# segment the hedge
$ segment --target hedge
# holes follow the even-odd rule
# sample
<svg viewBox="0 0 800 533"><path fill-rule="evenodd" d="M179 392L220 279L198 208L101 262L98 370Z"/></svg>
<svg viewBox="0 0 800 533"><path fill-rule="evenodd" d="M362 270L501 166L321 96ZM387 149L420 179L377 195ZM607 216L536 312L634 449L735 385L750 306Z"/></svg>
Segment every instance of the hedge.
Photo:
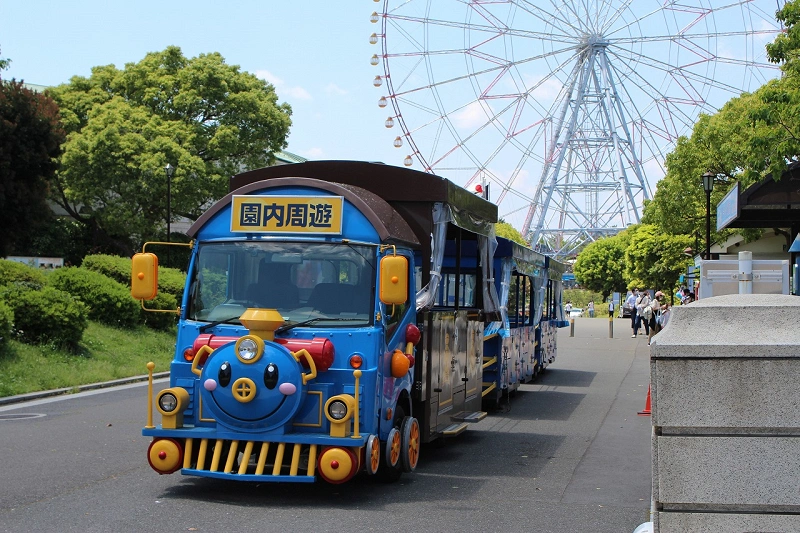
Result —
<svg viewBox="0 0 800 533"><path fill-rule="evenodd" d="M77 347L88 324L88 308L68 293L49 286L36 290L22 284L11 284L0 288L0 300L13 310L14 328L13 333L20 341L28 343L53 343L70 347Z"/></svg>
<svg viewBox="0 0 800 533"><path fill-rule="evenodd" d="M7 341L11 336L13 332L14 322L14 312L8 305L1 301L0 302L0 343Z"/></svg>
<svg viewBox="0 0 800 533"><path fill-rule="evenodd" d="M98 254L84 257L81 267L106 275L129 288L131 283L131 258ZM158 288L159 292L172 295L179 301L182 297L186 274L177 269L158 266Z"/></svg>
<svg viewBox="0 0 800 533"><path fill-rule="evenodd" d="M40 288L47 284L47 280L46 275L38 269L19 262L2 259L0 259L0 285L6 285L10 283L21 282L33 287L34 288Z"/></svg>
<svg viewBox="0 0 800 533"><path fill-rule="evenodd" d="M89 319L117 327L132 328L139 322L139 314L138 303L131 296L128 288L103 274L79 267L69 267L55 270L50 276L49 281L50 285L58 289L69 293L76 298L86 304L89 310Z"/></svg>

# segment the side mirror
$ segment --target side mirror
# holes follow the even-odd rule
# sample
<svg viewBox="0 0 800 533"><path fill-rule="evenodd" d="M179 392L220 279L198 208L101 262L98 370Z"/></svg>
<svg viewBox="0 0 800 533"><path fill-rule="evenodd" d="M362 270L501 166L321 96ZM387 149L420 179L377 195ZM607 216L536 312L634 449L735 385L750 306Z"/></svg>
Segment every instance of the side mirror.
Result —
<svg viewBox="0 0 800 533"><path fill-rule="evenodd" d="M158 260L156 255L151 253L136 253L132 259L131 294L134 299L141 300L150 300L154 299L157 293L158 281Z"/></svg>
<svg viewBox="0 0 800 533"><path fill-rule="evenodd" d="M389 305L403 304L407 301L408 297L409 270L407 257L400 255L389 255L383 257L380 262L379 296L382 303Z"/></svg>

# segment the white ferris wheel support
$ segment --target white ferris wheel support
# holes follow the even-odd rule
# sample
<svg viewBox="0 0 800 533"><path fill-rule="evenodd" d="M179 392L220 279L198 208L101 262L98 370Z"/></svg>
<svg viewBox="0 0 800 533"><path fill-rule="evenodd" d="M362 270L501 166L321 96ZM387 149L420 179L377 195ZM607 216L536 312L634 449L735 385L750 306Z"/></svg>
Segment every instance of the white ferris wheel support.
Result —
<svg viewBox="0 0 800 533"><path fill-rule="evenodd" d="M405 166L419 165L464 186L485 182L491 185L502 218L516 227L540 250L562 257L573 255L586 243L640 221L644 201L652 197L653 186L665 173L664 160L680 135L689 134L700 112L712 113L733 96L753 90L780 73L778 67L767 62L764 47L781 29L773 16L785 0L492 0L375 0L382 6L370 19L381 27L369 39L381 48L370 61L384 70L374 78L374 85L389 91L379 98L379 106L392 110L384 126L403 130L393 139Z"/></svg>

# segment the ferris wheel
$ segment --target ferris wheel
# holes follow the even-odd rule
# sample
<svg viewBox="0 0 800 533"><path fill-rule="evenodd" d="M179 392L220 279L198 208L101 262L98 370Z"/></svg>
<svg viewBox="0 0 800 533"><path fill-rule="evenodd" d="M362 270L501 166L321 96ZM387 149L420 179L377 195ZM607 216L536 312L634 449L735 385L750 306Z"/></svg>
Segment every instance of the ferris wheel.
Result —
<svg viewBox="0 0 800 533"><path fill-rule="evenodd" d="M461 185L488 187L503 219L516 227L535 247L558 256L571 256L585 243L639 222L644 200L651 198L654 184L665 174L664 161L680 135L688 134L700 113L713 113L730 98L755 89L779 75L779 67L766 61L765 46L782 29L774 17L784 0L377 0L382 6L370 18L379 28L369 40L381 49L372 56L372 64L380 69L372 84L384 90L377 103L387 110L386 128L400 127L393 144L399 148L398 162L441 175Z"/></svg>

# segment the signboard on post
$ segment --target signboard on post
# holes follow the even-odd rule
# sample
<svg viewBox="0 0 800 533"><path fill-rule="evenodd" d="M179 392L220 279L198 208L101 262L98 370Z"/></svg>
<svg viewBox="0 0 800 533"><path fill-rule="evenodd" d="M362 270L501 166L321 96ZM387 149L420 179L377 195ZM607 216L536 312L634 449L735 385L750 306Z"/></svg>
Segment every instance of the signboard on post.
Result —
<svg viewBox="0 0 800 533"><path fill-rule="evenodd" d="M716 210L716 220L717 218L716 230L719 231L725 228L740 216L741 210L739 203L740 185L737 181L733 187L718 204Z"/></svg>

